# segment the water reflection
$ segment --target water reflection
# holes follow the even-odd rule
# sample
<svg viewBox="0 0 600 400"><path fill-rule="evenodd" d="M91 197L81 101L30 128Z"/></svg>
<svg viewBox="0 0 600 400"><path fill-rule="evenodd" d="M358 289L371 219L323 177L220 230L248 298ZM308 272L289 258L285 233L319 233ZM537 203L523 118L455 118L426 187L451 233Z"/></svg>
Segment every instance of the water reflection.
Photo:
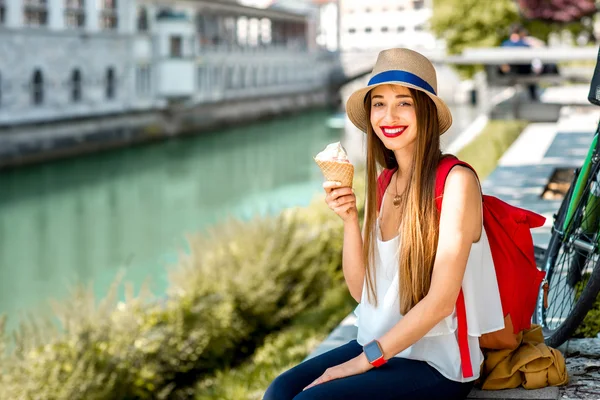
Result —
<svg viewBox="0 0 600 400"><path fill-rule="evenodd" d="M274 212L289 206L307 204L314 194L321 191L321 175L311 158L328 143L339 139L339 132L326 129L327 112L319 111L150 146L122 150L0 173L0 312L7 312L12 318L19 312L37 306L50 297L62 297L69 286L77 282L93 281L96 294L104 294L119 267L127 268L126 279L138 283L151 276L155 292L164 290L166 275L163 267L176 259L176 249L185 247L184 234L201 230L231 215L246 218L256 213Z"/></svg>

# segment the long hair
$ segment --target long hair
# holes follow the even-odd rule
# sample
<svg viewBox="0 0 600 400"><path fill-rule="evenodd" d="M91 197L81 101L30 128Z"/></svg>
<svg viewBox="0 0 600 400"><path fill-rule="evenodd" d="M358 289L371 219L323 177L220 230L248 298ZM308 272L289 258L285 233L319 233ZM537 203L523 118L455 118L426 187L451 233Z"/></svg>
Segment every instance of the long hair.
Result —
<svg viewBox="0 0 600 400"><path fill-rule="evenodd" d="M414 101L417 124L417 136L415 144L414 160L410 171L401 171L403 175L407 174L410 178L401 208L403 212L399 231L401 239L398 264L399 276L400 312L404 315L417 304L429 291L439 235L438 214L434 198L436 169L441 158L439 125L436 106L430 98L421 91L409 89ZM375 133L369 120L367 131L367 160L366 217L363 244L363 260L366 267L366 282L368 299L371 304L377 305L375 274L375 254L377 206L377 176L381 168L393 169L398 167L398 163L392 150L387 149ZM370 92L365 98L365 107L368 117L371 111Z"/></svg>

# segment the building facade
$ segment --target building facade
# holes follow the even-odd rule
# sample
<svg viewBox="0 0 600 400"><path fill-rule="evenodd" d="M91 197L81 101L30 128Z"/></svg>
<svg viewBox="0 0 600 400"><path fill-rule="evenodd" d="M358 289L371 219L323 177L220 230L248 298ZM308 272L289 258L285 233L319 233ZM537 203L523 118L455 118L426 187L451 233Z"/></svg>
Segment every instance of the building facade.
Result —
<svg viewBox="0 0 600 400"><path fill-rule="evenodd" d="M433 50L440 46L435 37L429 30L428 22L432 15L433 0L373 0L369 1L357 0L339 0L340 24L340 46L342 51L373 50L395 47L406 47L418 50Z"/></svg>
<svg viewBox="0 0 600 400"><path fill-rule="evenodd" d="M234 1L220 0L0 0L0 125L9 126L27 123L37 123L164 109L174 104L190 108L209 103L285 94L312 90L325 84L332 63L309 45L316 41L311 17L280 10L259 9L241 5Z"/></svg>

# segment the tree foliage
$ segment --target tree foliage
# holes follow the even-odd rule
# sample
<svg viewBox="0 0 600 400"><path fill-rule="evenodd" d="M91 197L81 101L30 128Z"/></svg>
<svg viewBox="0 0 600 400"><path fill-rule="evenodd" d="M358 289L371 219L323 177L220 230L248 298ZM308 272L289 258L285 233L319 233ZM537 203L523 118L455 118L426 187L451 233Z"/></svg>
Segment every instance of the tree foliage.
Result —
<svg viewBox="0 0 600 400"><path fill-rule="evenodd" d="M460 54L465 48L476 47L494 47L499 45L508 38L511 25L516 23L521 24L528 30L531 35L546 41L550 33L567 29L576 35L583 31L591 29L591 24L584 24L580 22L596 10L594 5L593 12L589 4L592 0L496 0L492 1L470 0L434 0L433 15L431 21L431 28L438 37L446 40L448 54ZM568 7L560 8L563 3L569 3Z"/></svg>
<svg viewBox="0 0 600 400"><path fill-rule="evenodd" d="M492 47L497 46L506 38L510 25L520 21L519 11L515 3L511 0L482 1L478 0L434 0L434 6L431 27L437 36L446 40L447 47L450 54L457 54L470 47Z"/></svg>
<svg viewBox="0 0 600 400"><path fill-rule="evenodd" d="M594 0L518 0L519 6L524 16L529 19L537 19L554 22L575 22L580 20L584 17L593 15L597 10Z"/></svg>

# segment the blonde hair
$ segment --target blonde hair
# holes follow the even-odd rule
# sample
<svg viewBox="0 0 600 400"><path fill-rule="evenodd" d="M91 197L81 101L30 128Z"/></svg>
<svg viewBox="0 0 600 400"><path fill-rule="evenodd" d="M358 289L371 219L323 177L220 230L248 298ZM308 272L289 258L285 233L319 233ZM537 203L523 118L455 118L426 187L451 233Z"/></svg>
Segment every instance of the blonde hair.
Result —
<svg viewBox="0 0 600 400"><path fill-rule="evenodd" d="M405 314L411 309L429 292L439 233L438 222L439 217L434 198L436 170L442 155L440 148L440 132L436 106L428 96L420 91L408 88L414 101L417 123L417 135L411 171L400 171L410 177L402 207L403 213L400 227L401 247L399 251L399 275L400 313ZM375 133L369 120L367 127L367 155L366 218L364 230L363 251L368 301L377 306L377 299L374 280L375 274L375 254L377 206L377 176L381 168L398 168L398 163L392 150L387 149ZM365 97L365 108L369 116L371 111L370 91Z"/></svg>

